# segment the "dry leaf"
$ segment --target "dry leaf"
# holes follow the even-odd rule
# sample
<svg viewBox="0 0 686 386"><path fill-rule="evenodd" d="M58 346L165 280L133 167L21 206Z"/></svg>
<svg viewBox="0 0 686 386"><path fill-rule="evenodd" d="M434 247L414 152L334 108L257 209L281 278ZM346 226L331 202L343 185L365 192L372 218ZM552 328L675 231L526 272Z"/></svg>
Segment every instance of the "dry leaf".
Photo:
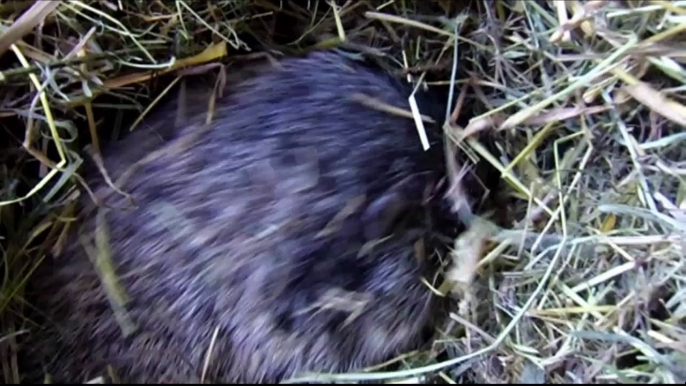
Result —
<svg viewBox="0 0 686 386"><path fill-rule="evenodd" d="M597 106L587 107L560 108L556 108L550 111L525 119L522 123L524 125L532 125L536 126L545 124L552 121L562 121L582 115L591 115L603 112L612 108L609 106Z"/></svg>
<svg viewBox="0 0 686 386"><path fill-rule="evenodd" d="M686 108L682 105L666 97L646 83L639 81L634 85L629 85L623 88L625 91L638 101L642 103L657 113L674 122L683 126L686 126Z"/></svg>
<svg viewBox="0 0 686 386"><path fill-rule="evenodd" d="M486 242L491 234L492 228L489 223L476 217L470 227L457 238L455 242L455 247L451 254L452 262L452 266L446 273L446 281L453 284L451 291L454 294L467 294L475 276L477 271L478 264L483 253Z"/></svg>
<svg viewBox="0 0 686 386"><path fill-rule="evenodd" d="M609 214L605 219L602 224L600 228L601 232L606 233L607 233L615 228L616 222L616 216L613 214Z"/></svg>

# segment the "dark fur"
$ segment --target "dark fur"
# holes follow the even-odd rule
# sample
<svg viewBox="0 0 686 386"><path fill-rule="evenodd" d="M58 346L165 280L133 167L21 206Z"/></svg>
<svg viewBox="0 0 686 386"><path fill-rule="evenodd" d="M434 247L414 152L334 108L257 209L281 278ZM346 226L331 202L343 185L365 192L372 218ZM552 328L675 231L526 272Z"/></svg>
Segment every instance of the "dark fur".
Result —
<svg viewBox="0 0 686 386"><path fill-rule="evenodd" d="M208 94L194 90L186 100L188 119L176 130L174 102L149 119L150 129L142 128L105 150L105 167L114 181L135 163L157 150L157 155L139 166L119 188L134 197L135 209L109 209L106 214L111 254L120 281L129 298L125 309L138 330L124 338L97 273L74 234L65 252L55 260L45 262L32 278L29 300L61 328L61 339L52 328L34 332L28 344L34 376L46 368L55 381L81 382L106 373L106 365L112 365L122 382L198 382L215 328L218 332L206 378L217 382L278 381L304 371L341 372L372 366L421 345L431 330L437 298L419 281L427 266L415 257L415 242L428 234L421 202L444 171L440 132L433 128L432 151L423 152L413 120L368 108L349 98L360 92L409 111L406 88L369 68L331 53L316 53L304 58L293 58L252 70L251 77L228 85L209 129L203 129ZM104 184L98 172L88 174L89 185L105 205L127 208L129 200ZM84 194L82 217L91 243L97 209ZM341 309L312 308L318 304L332 304L334 297L344 303ZM341 222L333 220L347 206L352 210ZM386 237L369 249L371 235ZM365 304L357 315L348 306Z"/></svg>

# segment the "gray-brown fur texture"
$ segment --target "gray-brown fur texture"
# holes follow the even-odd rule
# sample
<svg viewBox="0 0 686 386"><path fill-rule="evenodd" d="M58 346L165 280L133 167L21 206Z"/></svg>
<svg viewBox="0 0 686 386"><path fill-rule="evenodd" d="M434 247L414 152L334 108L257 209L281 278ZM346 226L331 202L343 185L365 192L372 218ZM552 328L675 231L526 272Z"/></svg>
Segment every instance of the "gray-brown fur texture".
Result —
<svg viewBox="0 0 686 386"><path fill-rule="evenodd" d="M256 67L232 77L217 100L211 125L206 127L209 93L189 88L184 101L163 106L130 136L105 147L103 160L107 175L125 195L110 187L96 168L85 175L88 185L107 210L95 206L88 194L82 194L79 232L75 231L60 256L47 259L32 278L27 299L42 313L45 330L33 330L26 347L35 376L47 370L54 381L81 382L106 374L110 365L121 382L180 383L205 382L277 382L305 372L347 372L375 365L420 346L431 332L437 299L420 279L433 283L434 275L415 247L429 235L426 213L443 213L434 187L444 173L440 132L431 127L432 151L424 152L413 120L366 106L351 96L361 94L408 111L408 88L368 67L336 54L322 52ZM98 245L108 245L111 263L125 297L108 297L111 280L103 281L96 266ZM94 230L107 229L108 241L98 244ZM133 326L128 337L123 335L122 326Z"/></svg>

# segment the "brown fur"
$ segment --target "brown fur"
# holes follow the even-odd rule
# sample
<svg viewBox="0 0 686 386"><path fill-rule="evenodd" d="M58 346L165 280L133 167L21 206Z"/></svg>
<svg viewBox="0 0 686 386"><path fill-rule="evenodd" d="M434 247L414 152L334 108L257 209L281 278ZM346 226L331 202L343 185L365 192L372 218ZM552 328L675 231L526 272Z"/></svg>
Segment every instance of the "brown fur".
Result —
<svg viewBox="0 0 686 386"><path fill-rule="evenodd" d="M46 330L34 331L27 345L34 376L47 369L55 381L81 382L106 373L106 365L112 365L121 382L199 382L210 344L217 332L205 380L220 382L274 382L308 371L343 372L377 364L423 344L435 318L436 297L419 281L422 274L430 281L434 278L415 254L415 242L431 233L424 221L425 208L418 205L443 172L442 146L433 132L431 152L423 152L413 120L365 107L349 97L359 92L408 111L406 90L369 68L330 53L315 53L307 57L282 60L279 66L264 65L239 82L230 82L217 105L212 125L205 128L208 93L192 91L184 103L187 119L175 127L177 105L170 103L147 121L147 126L106 148L103 164L120 189L135 199L133 209L127 197L109 187L97 171L87 174L89 185L109 210L100 212L84 194L81 232L92 244L98 213L104 213L112 259L121 285L127 296L126 317L137 329L125 338L97 272L75 233L63 255L42 265L32 279L29 300L47 316Z"/></svg>

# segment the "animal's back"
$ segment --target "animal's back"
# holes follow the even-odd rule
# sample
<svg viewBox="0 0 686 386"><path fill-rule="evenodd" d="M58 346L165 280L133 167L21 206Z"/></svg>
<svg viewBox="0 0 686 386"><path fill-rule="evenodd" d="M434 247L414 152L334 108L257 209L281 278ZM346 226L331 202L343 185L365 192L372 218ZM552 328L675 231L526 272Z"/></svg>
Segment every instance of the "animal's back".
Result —
<svg viewBox="0 0 686 386"><path fill-rule="evenodd" d="M88 197L83 199L85 240L74 236L61 256L43 264L32 280L33 304L61 329L61 340L51 329L34 334L31 344L54 379L80 382L104 373L110 364L123 382L198 382L206 366L205 379L224 382L277 381L303 371L342 372L376 364L420 345L431 320L432 294L420 280L424 264L416 258L414 244L423 234L400 228L376 241L365 238L365 212L369 204L407 177L422 179L426 172L440 173L440 152L423 152L413 120L364 106L356 96L363 95L407 110L407 96L387 78L334 54L318 53L305 58L287 59L227 88L226 95L217 99L210 127L204 127L209 99L189 93L185 124L173 129L176 111L163 110L148 122L158 131L134 133L105 151L104 165L112 181L135 201L132 209L126 196L113 190L97 172L89 176L89 186L110 210L96 209ZM113 310L122 299L109 299L92 261L97 261L95 231L106 234L109 254L126 300L119 320ZM122 337L122 325L136 326L130 336Z"/></svg>

